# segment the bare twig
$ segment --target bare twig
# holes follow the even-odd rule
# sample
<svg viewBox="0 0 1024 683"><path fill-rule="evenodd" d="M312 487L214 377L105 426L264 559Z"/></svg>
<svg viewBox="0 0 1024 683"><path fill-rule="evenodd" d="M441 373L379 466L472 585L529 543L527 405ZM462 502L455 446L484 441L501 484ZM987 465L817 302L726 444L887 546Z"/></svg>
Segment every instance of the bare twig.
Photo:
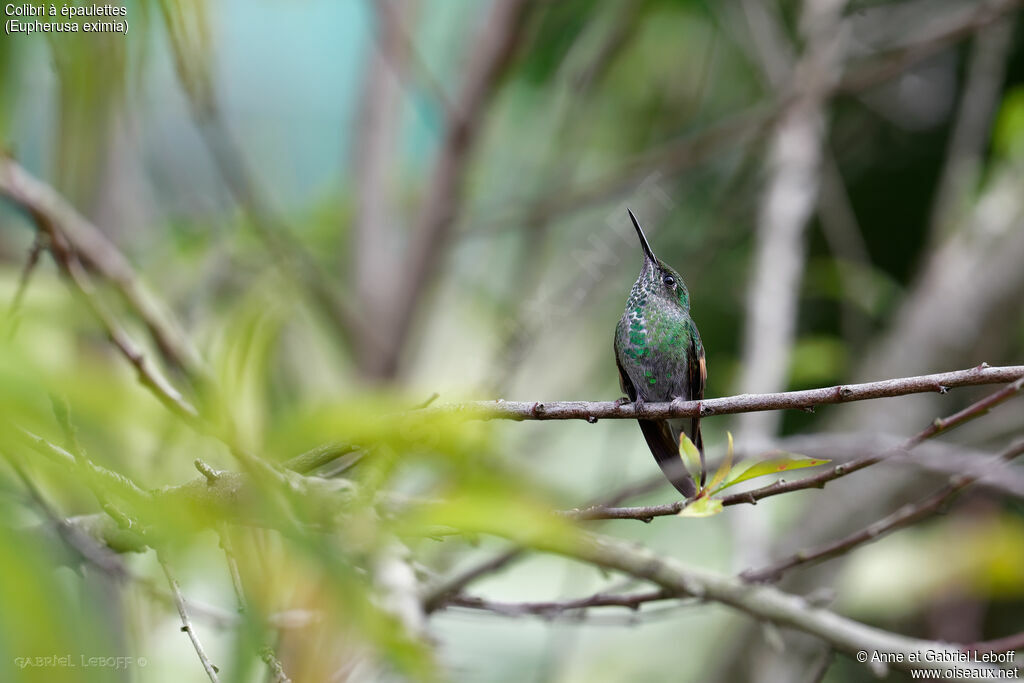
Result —
<svg viewBox="0 0 1024 683"><path fill-rule="evenodd" d="M158 559L169 585L181 620L183 625L181 630L187 633L206 672L212 683L218 683L218 668L212 664L205 652L192 624L179 584L173 575L166 561L158 551Z"/></svg>
<svg viewBox="0 0 1024 683"><path fill-rule="evenodd" d="M522 557L525 552L520 548L513 548L484 561L428 590L423 598L424 612L428 614L444 607L450 597L458 593L469 584L486 575L499 571Z"/></svg>
<svg viewBox="0 0 1024 683"><path fill-rule="evenodd" d="M655 590L631 594L606 594L600 593L584 598L572 600L543 602L506 602L487 600L482 598L459 595L448 598L443 607L458 607L483 610L514 617L532 615L550 618L569 612L597 607L616 606L636 610L646 603L676 598L671 592L664 590Z"/></svg>
<svg viewBox="0 0 1024 683"><path fill-rule="evenodd" d="M900 447L876 454L865 456L827 469L818 474L791 481L780 480L772 484L748 491L725 496L719 499L724 506L743 504L754 504L766 497L812 488L822 488L829 482L878 463L890 457L905 453L926 440L983 415L989 410L1018 394L1024 387L1024 375L1018 380L998 391L945 418L936 419L926 428L903 443ZM649 521L655 517L678 514L687 504L685 500L666 504L636 507L619 507L595 506L567 511L562 514L579 519L631 519Z"/></svg>
<svg viewBox="0 0 1024 683"><path fill-rule="evenodd" d="M908 503L894 513L852 534L810 550L802 550L788 557L761 568L748 570L739 575L745 580L753 582L778 580L784 572L794 567L841 555L860 545L877 540L895 530L921 520L939 511L959 492L976 481L979 477L964 475L952 476L947 485L930 495L914 503ZM1006 449L996 459L1006 463L1024 453L1024 440Z"/></svg>
<svg viewBox="0 0 1024 683"><path fill-rule="evenodd" d="M188 424L195 426L199 424L199 412L150 362L144 352L121 325L100 299L91 280L74 255L53 245L51 250L62 269L92 314L101 324L110 340L121 353L135 368L139 381L169 410Z"/></svg>
<svg viewBox="0 0 1024 683"><path fill-rule="evenodd" d="M648 403L639 408L634 404L611 401L563 401L547 402L525 401L481 401L433 406L421 412L425 414L457 414L470 419L555 420L635 419L641 417L652 419L721 415L757 411L812 408L816 406L901 396L917 393L945 393L948 388L1010 382L1024 377L1024 366L991 367L983 364L974 368L951 372L808 390L766 394L747 394L696 401L678 401L663 403Z"/></svg>

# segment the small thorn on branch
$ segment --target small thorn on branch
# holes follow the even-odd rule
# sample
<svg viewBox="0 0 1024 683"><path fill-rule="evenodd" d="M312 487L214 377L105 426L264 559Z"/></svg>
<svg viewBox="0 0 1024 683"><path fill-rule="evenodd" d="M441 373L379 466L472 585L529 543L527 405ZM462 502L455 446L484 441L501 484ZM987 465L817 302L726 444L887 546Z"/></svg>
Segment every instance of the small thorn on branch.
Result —
<svg viewBox="0 0 1024 683"><path fill-rule="evenodd" d="M586 418L586 421L591 424L595 424L598 422L598 418L592 415L588 415Z"/></svg>
<svg viewBox="0 0 1024 683"><path fill-rule="evenodd" d="M949 388L943 385L939 384L936 388L936 391L941 394L947 394L949 389Z"/></svg>

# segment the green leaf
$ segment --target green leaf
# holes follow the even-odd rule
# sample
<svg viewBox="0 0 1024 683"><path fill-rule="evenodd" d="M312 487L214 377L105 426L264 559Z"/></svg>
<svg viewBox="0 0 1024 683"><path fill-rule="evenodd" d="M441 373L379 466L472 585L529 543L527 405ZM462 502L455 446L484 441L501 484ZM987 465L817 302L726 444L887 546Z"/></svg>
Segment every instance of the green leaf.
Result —
<svg viewBox="0 0 1024 683"><path fill-rule="evenodd" d="M723 509L722 501L708 497L701 497L692 501L678 513L678 516L694 518L709 517L720 513Z"/></svg>
<svg viewBox="0 0 1024 683"><path fill-rule="evenodd" d="M679 453L682 460L688 471L692 474L701 472L701 461L700 454L697 448L688 436L684 433L680 433Z"/></svg>
<svg viewBox="0 0 1024 683"><path fill-rule="evenodd" d="M759 477L781 472L812 467L828 463L831 460L816 458L811 458L802 455L784 452L779 452L777 456L762 460L754 460L747 463L742 463L733 468L720 487L712 491L716 493L736 484Z"/></svg>
<svg viewBox="0 0 1024 683"><path fill-rule="evenodd" d="M719 485L723 483L730 472L732 468L733 457L734 453L733 440L731 433L727 431L728 444L726 456L720 464L714 476L705 489L707 491L715 491Z"/></svg>

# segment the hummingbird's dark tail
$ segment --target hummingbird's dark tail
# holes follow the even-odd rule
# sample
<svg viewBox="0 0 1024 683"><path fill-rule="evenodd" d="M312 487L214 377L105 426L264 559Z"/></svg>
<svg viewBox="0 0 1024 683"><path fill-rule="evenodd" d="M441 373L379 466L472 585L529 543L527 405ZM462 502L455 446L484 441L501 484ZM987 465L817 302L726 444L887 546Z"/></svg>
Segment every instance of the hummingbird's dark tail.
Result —
<svg viewBox="0 0 1024 683"><path fill-rule="evenodd" d="M670 424L667 420L637 420L647 443L656 461L666 477L679 492L688 499L696 494L696 486L680 457L678 443L673 436ZM703 455L703 449L698 428L694 441Z"/></svg>

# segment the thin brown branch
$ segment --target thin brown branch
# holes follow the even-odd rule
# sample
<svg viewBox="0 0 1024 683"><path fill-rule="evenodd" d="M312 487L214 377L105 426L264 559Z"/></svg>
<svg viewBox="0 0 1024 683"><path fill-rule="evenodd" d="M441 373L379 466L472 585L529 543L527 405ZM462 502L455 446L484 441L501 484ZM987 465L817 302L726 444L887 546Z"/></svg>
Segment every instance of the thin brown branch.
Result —
<svg viewBox="0 0 1024 683"><path fill-rule="evenodd" d="M664 590L655 590L632 594L606 594L600 593L584 598L572 600L541 602L506 602L487 600L482 598L460 595L449 597L441 607L458 607L488 611L507 616L515 617L529 615L551 618L570 612L597 607L616 606L636 610L646 603L676 598L671 592Z"/></svg>
<svg viewBox="0 0 1024 683"><path fill-rule="evenodd" d="M135 368L138 379L166 408L188 424L195 425L199 422L199 411L151 364L147 356L100 299L91 279L73 254L53 245L51 250L61 269L65 274L94 318L100 323L112 343L131 364Z"/></svg>
<svg viewBox="0 0 1024 683"><path fill-rule="evenodd" d="M977 481L979 477L964 475L952 476L947 485L917 502L906 504L894 513L864 528L845 537L808 550L802 550L788 557L761 568L748 570L739 575L745 580L753 582L776 581L789 569L841 555L863 544L875 541L900 528L917 522L940 511L955 496L966 487ZM1003 451L996 459L1004 464L1024 453L1024 440Z"/></svg>
<svg viewBox="0 0 1024 683"><path fill-rule="evenodd" d="M815 488L822 488L829 482L843 477L897 455L905 454L922 442L983 415L991 409L1017 395L1024 387L1024 375L1016 381L961 410L945 418L937 418L926 428L896 448L863 457L826 469L818 474L791 481L780 480L772 484L748 491L725 496L719 499L724 506L743 504L755 504L761 499L794 491ZM614 519L631 519L647 521L659 516L677 515L689 502L682 500L671 503L636 507L618 507L594 506L562 512L565 516L585 520Z"/></svg>
<svg viewBox="0 0 1024 683"><path fill-rule="evenodd" d="M443 608L451 597L457 594L464 588L483 576L499 571L524 556L523 548L513 548L484 561L428 590L423 598L423 611L428 614Z"/></svg>
<svg viewBox="0 0 1024 683"><path fill-rule="evenodd" d="M170 587L175 604L182 622L182 631L186 632L208 676L213 683L218 683L218 669L210 660L206 654L192 624L179 584L170 569L165 559L158 552L158 559Z"/></svg>
<svg viewBox="0 0 1024 683"><path fill-rule="evenodd" d="M547 402L525 401L482 401L440 405L424 410L425 414L456 414L471 419L551 420L581 419L592 423L598 419L660 419L699 416L704 417L758 411L795 409L808 410L818 406L901 396L917 393L944 393L951 388L1011 382L1024 376L1024 366L993 367L982 365L965 370L808 390L765 394L747 394L695 401L677 401L662 403L647 403L642 406L614 401L563 401Z"/></svg>

